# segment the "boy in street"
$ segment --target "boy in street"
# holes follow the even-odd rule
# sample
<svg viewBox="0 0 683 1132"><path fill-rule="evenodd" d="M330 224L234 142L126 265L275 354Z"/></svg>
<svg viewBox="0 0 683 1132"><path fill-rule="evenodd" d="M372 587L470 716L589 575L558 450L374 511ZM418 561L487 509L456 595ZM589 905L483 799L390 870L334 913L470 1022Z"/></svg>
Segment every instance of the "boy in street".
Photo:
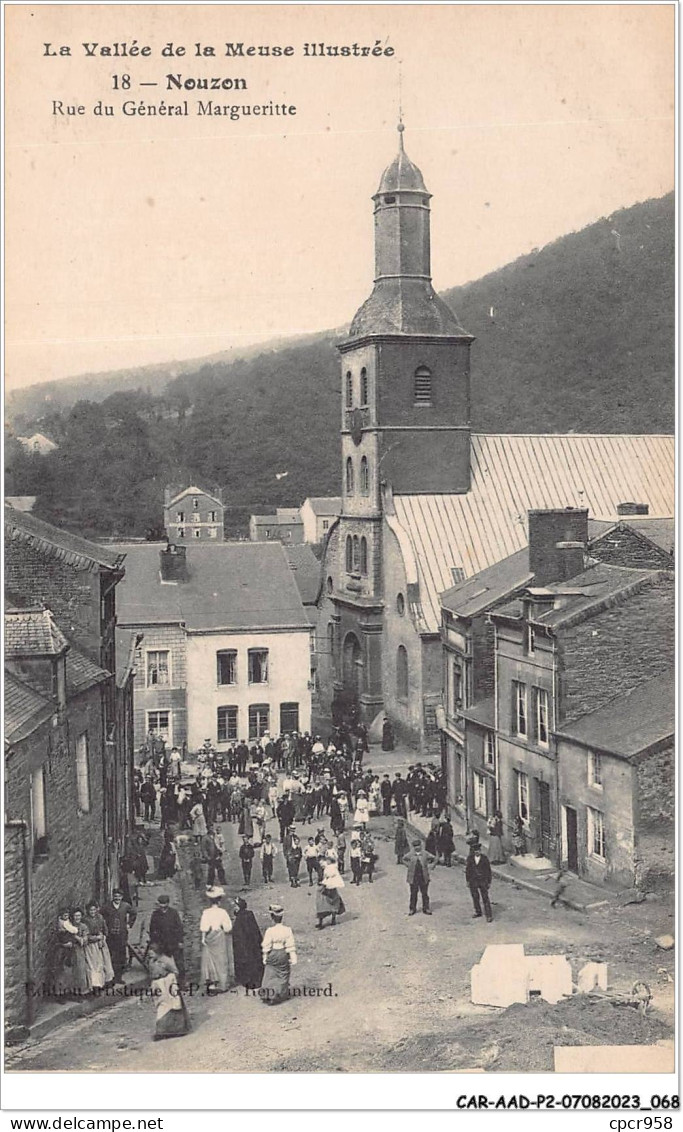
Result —
<svg viewBox="0 0 683 1132"><path fill-rule="evenodd" d="M242 844L239 851L239 856L241 863L245 888L249 887L253 860L255 853L254 847L249 836L245 835L242 840Z"/></svg>

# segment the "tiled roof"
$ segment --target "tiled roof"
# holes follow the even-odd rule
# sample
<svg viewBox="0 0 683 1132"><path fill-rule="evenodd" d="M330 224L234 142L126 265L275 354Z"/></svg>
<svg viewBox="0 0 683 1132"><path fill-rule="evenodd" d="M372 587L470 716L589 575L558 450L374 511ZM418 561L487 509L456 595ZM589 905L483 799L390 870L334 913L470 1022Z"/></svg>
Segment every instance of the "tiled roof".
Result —
<svg viewBox="0 0 683 1132"><path fill-rule="evenodd" d="M553 630L582 621L612 604L623 601L653 584L660 578L666 577L667 572L662 570L629 568L598 562L567 581L554 583L541 587L529 587L527 593L537 602L529 618L536 624L543 625ZM511 617L515 618L523 616L523 601L520 596L493 611L493 616ZM671 618L673 617L673 591Z"/></svg>
<svg viewBox="0 0 683 1132"><path fill-rule="evenodd" d="M285 551L280 543L242 541L188 546L187 551L188 581L176 584L162 582L160 576L160 544L118 544L118 552L126 554L126 576L117 588L117 623L127 627L166 623L184 623L189 631L221 629L309 628L309 623Z"/></svg>
<svg viewBox="0 0 683 1132"><path fill-rule="evenodd" d="M588 746L629 758L659 742L673 736L675 728L675 667L669 670L608 702L609 703L561 728L559 733Z"/></svg>
<svg viewBox="0 0 683 1132"><path fill-rule="evenodd" d="M120 565L121 556L112 550L52 525L27 512L19 511L5 504L5 537L7 541L17 540L26 542L78 568L95 569L101 566L110 569L117 569Z"/></svg>
<svg viewBox="0 0 683 1132"><path fill-rule="evenodd" d="M111 675L72 646L66 657L66 668L67 694L77 694L87 688L106 681Z"/></svg>
<svg viewBox="0 0 683 1132"><path fill-rule="evenodd" d="M277 508L276 513L277 519L279 523L298 523L302 521L301 518L299 508Z"/></svg>
<svg viewBox="0 0 683 1132"><path fill-rule="evenodd" d="M588 508L591 518L616 522L618 503L635 501L649 504L650 520L672 517L674 510L674 437L658 435L477 435L472 435L472 479L470 491L462 494L394 495L397 519L410 538L417 561L420 586L423 628L431 633L439 630L439 594L453 586L452 567L460 567L467 579L527 545L527 510L571 506ZM629 518L629 522L649 521Z"/></svg>
<svg viewBox="0 0 683 1132"><path fill-rule="evenodd" d="M341 511L342 503L341 497L309 497L307 501L315 515L339 515Z"/></svg>
<svg viewBox="0 0 683 1132"><path fill-rule="evenodd" d="M16 742L25 737L54 714L55 706L47 697L42 696L39 692L22 681L12 672L5 669L4 677L3 716L5 741Z"/></svg>
<svg viewBox="0 0 683 1132"><path fill-rule="evenodd" d="M41 657L58 656L69 647L69 643L55 622L49 610L35 607L24 609L6 609L4 622L5 630L5 657Z"/></svg>
<svg viewBox="0 0 683 1132"><path fill-rule="evenodd" d="M267 515L263 514L257 515L255 514L251 516L251 520L258 525L258 524L269 525L276 525L278 522L278 517L274 514Z"/></svg>
<svg viewBox="0 0 683 1132"><path fill-rule="evenodd" d="M604 524L600 533L596 534L595 538L601 538L617 528L622 527L630 528L640 535L645 537L672 557L675 549L675 520L671 518L657 519L653 518L625 516L619 519L618 523Z"/></svg>
<svg viewBox="0 0 683 1132"><path fill-rule="evenodd" d="M529 553L526 547L521 550L453 587L441 595L441 605L446 609L462 617L472 617L531 581L533 577L529 570Z"/></svg>
<svg viewBox="0 0 683 1132"><path fill-rule="evenodd" d="M320 589L321 571L321 564L314 554L310 544L304 543L296 545L287 545L284 549L304 606L314 604L317 600Z"/></svg>

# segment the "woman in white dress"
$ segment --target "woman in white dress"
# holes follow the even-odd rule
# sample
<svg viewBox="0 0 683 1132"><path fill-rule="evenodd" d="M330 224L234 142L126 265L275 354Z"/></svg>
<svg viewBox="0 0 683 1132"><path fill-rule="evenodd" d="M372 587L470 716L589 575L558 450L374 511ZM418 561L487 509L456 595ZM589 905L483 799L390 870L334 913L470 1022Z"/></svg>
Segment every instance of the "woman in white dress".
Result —
<svg viewBox="0 0 683 1132"><path fill-rule="evenodd" d="M364 791L360 791L357 798L356 804L356 808L354 816L354 825L365 828L369 820L369 806L367 797Z"/></svg>
<svg viewBox="0 0 683 1132"><path fill-rule="evenodd" d="M235 975L232 936L232 922L227 912L219 906L224 893L223 887L208 887L206 893L211 905L202 912L199 927L201 938L201 981L209 992L226 992L235 982Z"/></svg>
<svg viewBox="0 0 683 1132"><path fill-rule="evenodd" d="M330 849L325 856L323 873L316 896L316 904L317 928L322 929L324 920L329 914L332 926L336 924L337 915L343 914L345 907L341 895L341 890L344 886L344 882L339 872L336 852Z"/></svg>

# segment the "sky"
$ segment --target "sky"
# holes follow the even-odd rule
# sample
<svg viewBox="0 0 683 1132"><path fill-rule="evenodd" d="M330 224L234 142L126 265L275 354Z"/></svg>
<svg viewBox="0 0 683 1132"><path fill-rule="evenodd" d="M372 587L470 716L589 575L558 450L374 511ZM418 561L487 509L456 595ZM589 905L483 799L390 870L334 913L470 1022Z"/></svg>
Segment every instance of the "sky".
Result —
<svg viewBox="0 0 683 1132"><path fill-rule="evenodd" d="M279 337L343 327L371 291L373 272L372 195L396 150L399 97L403 108L406 150L432 193L432 271L438 290L465 283L618 209L669 192L674 186L674 5L100 5L6 7L6 390L78 374L198 357ZM278 103L297 107L296 116L231 119L194 113L198 98L231 105ZM247 90L167 92L168 75L246 80ZM393 56L305 58L304 42L393 48ZM188 98L189 116L123 116L122 101L180 104ZM86 56L82 43L133 42L153 48L147 57ZM225 58L225 43L294 46L294 56ZM53 112L53 101L86 109L76 117ZM186 56L161 57L167 43L187 46ZM130 91L113 91L114 75L130 74ZM98 100L116 107L113 118L91 113ZM46 55L44 44L71 46L72 55ZM196 43L215 45L216 57L195 57Z"/></svg>

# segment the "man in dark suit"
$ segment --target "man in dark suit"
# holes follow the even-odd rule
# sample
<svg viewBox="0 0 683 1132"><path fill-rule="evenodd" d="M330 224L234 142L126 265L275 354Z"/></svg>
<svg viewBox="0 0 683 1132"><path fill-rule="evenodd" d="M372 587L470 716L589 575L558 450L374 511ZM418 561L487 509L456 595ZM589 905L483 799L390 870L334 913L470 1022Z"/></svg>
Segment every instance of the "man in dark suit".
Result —
<svg viewBox="0 0 683 1132"><path fill-rule="evenodd" d="M385 773L380 787L380 791L382 799L383 812L383 816L389 816L391 811L391 805L392 787L389 775Z"/></svg>
<svg viewBox="0 0 683 1132"><path fill-rule="evenodd" d="M107 942L109 949L116 983L121 983L127 960L128 929L133 925L136 919L136 914L129 903L124 901L122 889L113 889L112 900L101 908L101 914L105 921L107 928Z"/></svg>
<svg viewBox="0 0 683 1132"><path fill-rule="evenodd" d="M185 977L184 946L184 931L181 917L175 909L170 907L170 897L163 894L157 897L157 907L151 915L149 930L150 942L158 945L164 954L174 959L178 968L178 973L182 983Z"/></svg>
<svg viewBox="0 0 683 1132"><path fill-rule="evenodd" d="M407 881L410 887L410 896L409 915L416 915L418 891L421 895L423 914L431 915L428 890L430 878L430 871L436 863L436 857L426 852L420 839L416 838L413 842L413 850L404 856L403 861L408 866Z"/></svg>
<svg viewBox="0 0 683 1132"><path fill-rule="evenodd" d="M472 896L474 907L474 919L482 916L481 904L483 901L485 917L489 923L493 920L489 896L489 890L492 875L489 859L482 851L480 846L476 844L472 848L467 859L465 877Z"/></svg>

